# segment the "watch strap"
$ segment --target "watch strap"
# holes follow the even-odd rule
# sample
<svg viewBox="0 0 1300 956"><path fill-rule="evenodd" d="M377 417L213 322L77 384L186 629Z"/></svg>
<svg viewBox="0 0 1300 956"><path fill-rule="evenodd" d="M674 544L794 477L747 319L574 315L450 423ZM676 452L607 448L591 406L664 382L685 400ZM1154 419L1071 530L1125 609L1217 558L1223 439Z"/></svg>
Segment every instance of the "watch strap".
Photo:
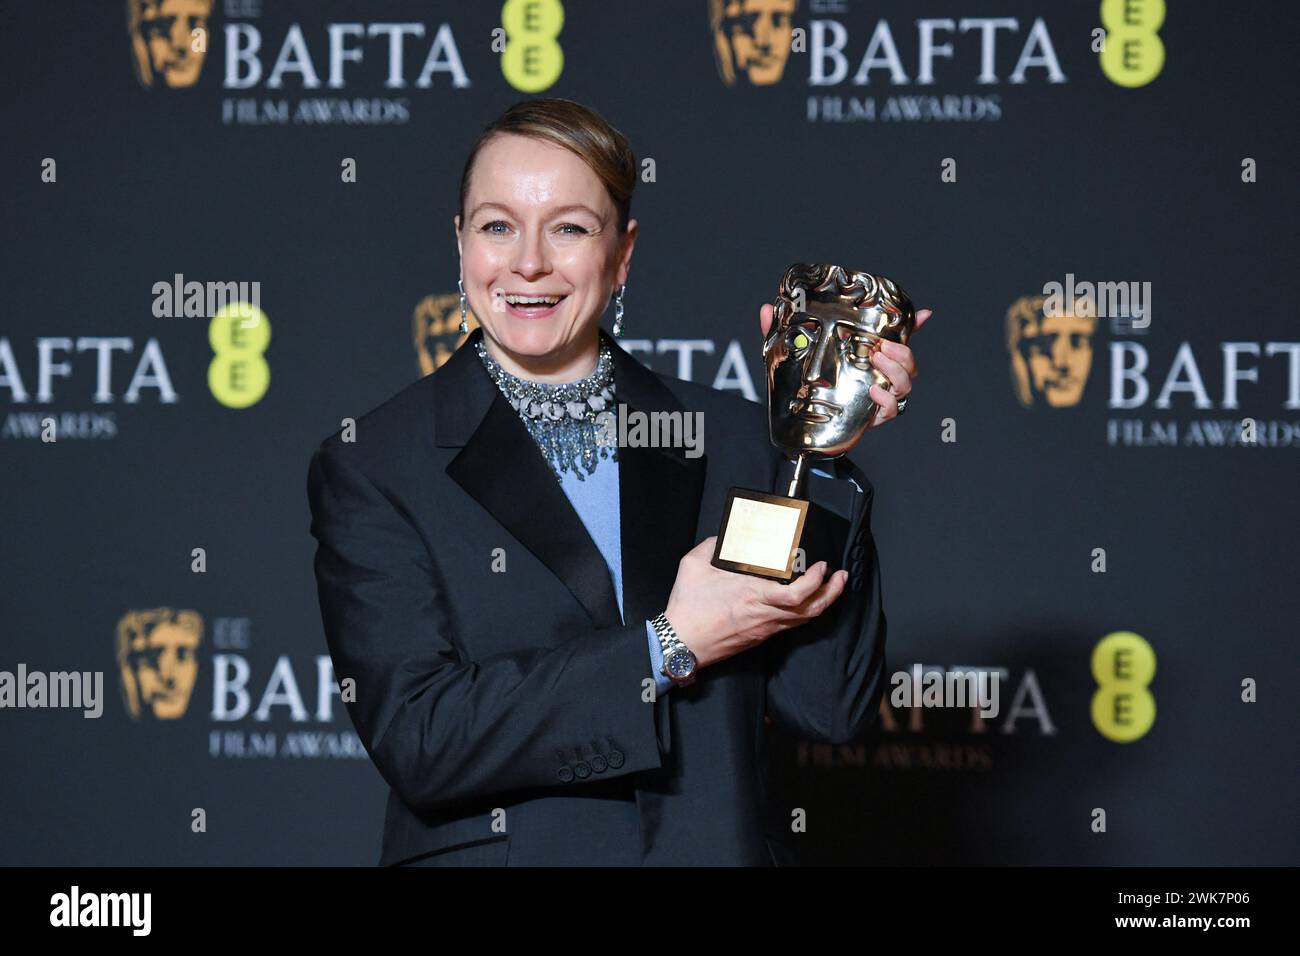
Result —
<svg viewBox="0 0 1300 956"><path fill-rule="evenodd" d="M677 678L667 671L667 664L673 652L679 648L684 649L694 657L693 652L681 641L676 632L666 617L666 612L660 612L651 622L662 648L665 665L665 674L676 684L688 684L694 681L694 675L684 680Z"/></svg>

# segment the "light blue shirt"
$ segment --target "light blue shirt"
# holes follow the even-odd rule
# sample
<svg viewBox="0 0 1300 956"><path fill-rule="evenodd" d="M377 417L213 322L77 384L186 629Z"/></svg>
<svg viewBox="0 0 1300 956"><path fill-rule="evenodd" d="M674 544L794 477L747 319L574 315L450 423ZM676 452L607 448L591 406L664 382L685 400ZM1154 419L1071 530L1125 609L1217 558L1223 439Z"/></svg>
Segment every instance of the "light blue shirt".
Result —
<svg viewBox="0 0 1300 956"><path fill-rule="evenodd" d="M614 458L599 458L593 474L584 473L581 481L571 469L562 473L562 486L609 568L622 619L624 601L622 581L619 466ZM661 644L650 621L645 621L651 670L659 694L664 694L674 686L671 680L662 674L663 660Z"/></svg>

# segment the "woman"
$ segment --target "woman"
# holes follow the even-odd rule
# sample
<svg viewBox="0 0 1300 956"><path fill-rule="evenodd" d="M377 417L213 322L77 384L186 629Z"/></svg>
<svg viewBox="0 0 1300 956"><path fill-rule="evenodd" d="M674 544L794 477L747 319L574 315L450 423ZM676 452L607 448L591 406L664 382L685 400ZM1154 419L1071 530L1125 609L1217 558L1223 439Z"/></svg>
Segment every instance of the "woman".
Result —
<svg viewBox="0 0 1300 956"><path fill-rule="evenodd" d="M484 131L466 160L455 227L461 262L462 318L468 307L481 322L443 366L357 421L353 441L329 437L312 458L309 481L320 605L335 670L361 741L390 787L381 862L438 865L772 865L771 836L788 827L789 813L767 805L763 794L765 714L811 739L841 743L859 736L874 718L883 683L885 626L869 526L870 484L847 460L809 481L808 496L837 521L848 569L827 576L824 560L790 585L716 569L710 561L728 487L774 488L782 462L769 441L766 410L757 403L647 370L598 327L614 292L619 323L638 224L627 215L637 167L626 139L594 112L568 100L540 99L515 105ZM660 447L608 447L600 415L620 405L632 412L701 412L708 431L702 455ZM900 345L875 359L894 387L875 390L877 424L894 417L916 371L910 351ZM762 307L759 320L766 334L772 307Z"/></svg>

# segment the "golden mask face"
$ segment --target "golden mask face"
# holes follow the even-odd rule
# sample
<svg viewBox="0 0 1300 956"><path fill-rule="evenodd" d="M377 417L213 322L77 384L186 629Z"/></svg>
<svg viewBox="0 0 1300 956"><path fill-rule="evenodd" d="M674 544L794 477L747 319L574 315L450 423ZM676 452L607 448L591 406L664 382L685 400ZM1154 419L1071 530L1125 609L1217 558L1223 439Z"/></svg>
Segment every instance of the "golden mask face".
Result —
<svg viewBox="0 0 1300 956"><path fill-rule="evenodd" d="M191 87L198 79L206 53L194 50L194 30L208 30L212 0L127 0L128 27L138 79L147 89L162 84L169 88Z"/></svg>
<svg viewBox="0 0 1300 956"><path fill-rule="evenodd" d="M133 719L150 712L158 720L178 719L186 712L198 673L198 648L201 642L203 626L201 617L194 611L174 612L166 608L145 611L129 612L118 623L117 656L127 708Z"/></svg>
<svg viewBox="0 0 1300 956"><path fill-rule="evenodd" d="M1007 332L1013 382L1019 401L1026 407L1032 407L1042 401L1050 407L1069 407L1079 403L1091 369L1093 353L1091 339L1096 327L1095 311L1088 300L1080 297L1071 308L1058 315L1044 310L1045 295L1021 297L1007 312Z"/></svg>
<svg viewBox="0 0 1300 956"><path fill-rule="evenodd" d="M790 51L793 29L792 19L798 0L710 0L710 19L714 37L715 57L720 75L727 86L734 85L738 78L756 86L771 85L781 80Z"/></svg>
<svg viewBox="0 0 1300 956"><path fill-rule="evenodd" d="M467 333L463 337L459 332L459 294L425 296L416 307L412 317L414 344L421 375L429 375L444 363L466 338L479 324L472 310L467 308Z"/></svg>
<svg viewBox="0 0 1300 956"><path fill-rule="evenodd" d="M869 392L873 383L891 389L888 378L870 362L883 338L906 345L916 322L910 298L888 278L826 264L795 264L782 278L773 312L773 325L764 344L771 441L791 459L800 453L832 458L845 454L861 439L875 414L876 404Z"/></svg>

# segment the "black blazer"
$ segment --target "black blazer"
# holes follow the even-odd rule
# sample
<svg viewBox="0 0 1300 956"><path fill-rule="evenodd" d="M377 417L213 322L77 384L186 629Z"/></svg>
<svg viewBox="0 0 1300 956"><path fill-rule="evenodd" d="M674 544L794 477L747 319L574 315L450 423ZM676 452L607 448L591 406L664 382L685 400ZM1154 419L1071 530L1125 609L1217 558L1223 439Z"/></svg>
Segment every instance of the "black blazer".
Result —
<svg viewBox="0 0 1300 956"><path fill-rule="evenodd" d="M647 701L650 668L645 621L665 608L683 554L717 531L729 486L776 489L783 461L770 442L764 405L649 370L602 330L613 351L617 400L638 411L703 411L704 455L689 459L683 449L620 448L621 535L626 623L621 623L608 567L514 410L494 386L472 346L483 333L478 328L444 365L358 420L352 442L328 437L312 457L308 481L320 608L337 681L354 680L356 699L345 704L361 741L390 788L380 863L527 865L772 865L778 858L769 839L790 832L790 810L767 805L765 716L811 740L840 744L860 737L875 719L885 677L885 621L869 520L872 488L859 468L840 458L839 478L809 477L810 522L836 565L852 570L847 591L822 617L702 671L696 683Z"/></svg>

